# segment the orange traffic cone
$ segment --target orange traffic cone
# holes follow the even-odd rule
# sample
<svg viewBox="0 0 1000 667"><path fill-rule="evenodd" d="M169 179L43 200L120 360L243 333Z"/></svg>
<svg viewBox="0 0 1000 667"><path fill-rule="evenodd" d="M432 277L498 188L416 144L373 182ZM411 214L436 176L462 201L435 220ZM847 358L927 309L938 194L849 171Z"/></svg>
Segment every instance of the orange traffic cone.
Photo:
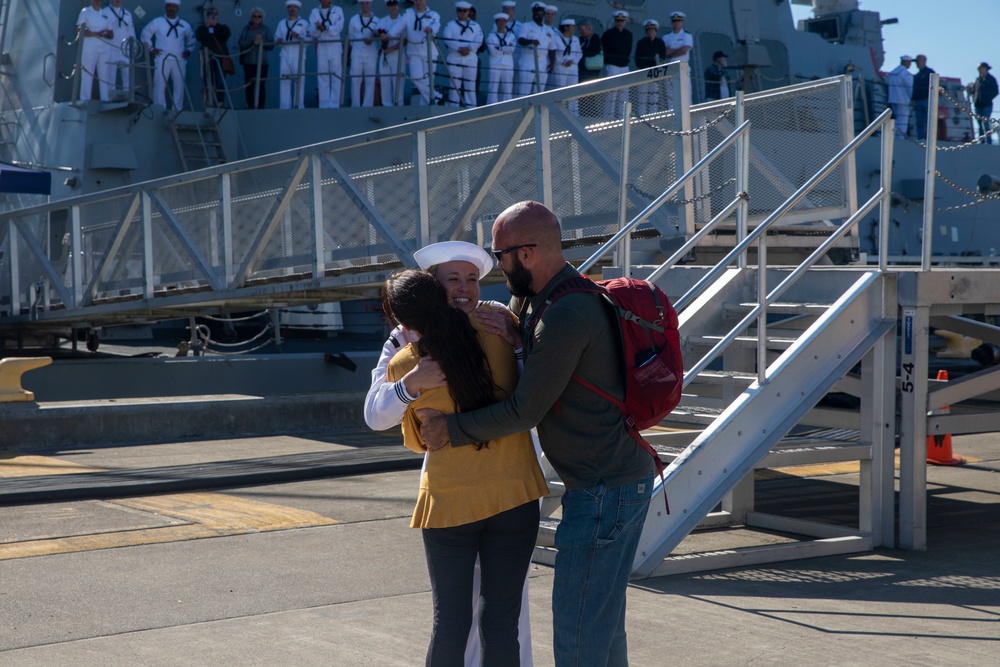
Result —
<svg viewBox="0 0 1000 667"><path fill-rule="evenodd" d="M965 459L961 457L954 457L952 450L952 438L950 434L927 435L927 463L936 465L951 466L965 464ZM950 406L943 406L932 411L931 415L950 414ZM939 369L937 376L937 381L948 381L948 371Z"/></svg>

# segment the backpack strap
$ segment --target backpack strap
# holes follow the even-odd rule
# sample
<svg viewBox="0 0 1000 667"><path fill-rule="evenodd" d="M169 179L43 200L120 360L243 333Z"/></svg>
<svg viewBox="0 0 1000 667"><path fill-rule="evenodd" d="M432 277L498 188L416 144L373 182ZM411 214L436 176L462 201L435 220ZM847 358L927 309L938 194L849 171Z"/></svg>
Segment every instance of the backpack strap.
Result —
<svg viewBox="0 0 1000 667"><path fill-rule="evenodd" d="M647 332L652 347L653 343L651 331L664 332L664 328L660 325L665 315L665 310L654 288L650 285L657 307L659 317L657 322L648 322L626 309L618 306L605 287L581 275L568 278L557 285L538 310L526 321L525 330L526 335L532 335L536 324L547 307L560 298L568 294L582 292L600 294L613 311L619 318L639 324ZM664 479L664 466L659 454L641 435L632 416L625 412L623 403L595 385L574 373L570 378L620 409L628 435L653 458L663 491L666 514L670 514ZM623 333L620 322L616 322L619 337L618 346L621 353ZM525 322L528 300L520 308L520 321ZM623 369L626 363L622 358Z"/></svg>

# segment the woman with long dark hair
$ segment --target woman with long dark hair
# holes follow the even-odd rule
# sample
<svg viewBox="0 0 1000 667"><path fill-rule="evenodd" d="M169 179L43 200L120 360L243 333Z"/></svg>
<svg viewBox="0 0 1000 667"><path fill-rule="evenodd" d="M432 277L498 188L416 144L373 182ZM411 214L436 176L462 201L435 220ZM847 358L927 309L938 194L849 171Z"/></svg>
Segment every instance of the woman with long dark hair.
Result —
<svg viewBox="0 0 1000 667"><path fill-rule="evenodd" d="M421 527L434 599L434 621L426 665L463 665L466 642L471 627L473 575L477 555L482 568L480 629L484 665L519 665L518 622L522 590L538 529L539 507L537 500L548 492L528 433L522 433L470 447L444 448L428 457L410 527ZM408 408L403 420L404 445L415 451L425 452L415 411L426 407L448 413L471 410L498 402L513 392L519 374L513 348L499 336L488 333L473 317L449 305L445 290L431 274L409 269L389 278L383 289L383 309L392 320L419 333L421 338L400 351L389 363L388 378L392 382L406 374L423 356L436 359L448 383L443 387L426 390Z"/></svg>

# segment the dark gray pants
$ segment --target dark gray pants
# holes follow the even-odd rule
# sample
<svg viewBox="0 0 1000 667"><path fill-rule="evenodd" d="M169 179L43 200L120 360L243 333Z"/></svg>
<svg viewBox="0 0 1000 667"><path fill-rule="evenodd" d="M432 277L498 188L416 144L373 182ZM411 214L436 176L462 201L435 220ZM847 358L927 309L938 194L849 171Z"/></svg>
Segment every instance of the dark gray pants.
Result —
<svg viewBox="0 0 1000 667"><path fill-rule="evenodd" d="M479 556L481 571L480 603L482 607L480 631L484 667L519 665L518 623L523 586L537 535L539 516L539 501L530 502L481 521L449 528L422 530L433 595L434 611L433 629L426 660L427 667L463 667L464 655L472 621L474 562Z"/></svg>

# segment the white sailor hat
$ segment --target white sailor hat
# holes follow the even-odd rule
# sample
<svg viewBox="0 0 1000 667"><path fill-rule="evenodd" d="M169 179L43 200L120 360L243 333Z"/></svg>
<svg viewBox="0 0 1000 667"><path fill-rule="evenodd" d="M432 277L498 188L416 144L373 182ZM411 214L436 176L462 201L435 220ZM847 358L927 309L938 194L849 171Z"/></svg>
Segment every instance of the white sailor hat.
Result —
<svg viewBox="0 0 1000 667"><path fill-rule="evenodd" d="M684 12L678 11L673 11L670 16L671 20L678 19L682 20L686 19L686 15Z"/></svg>
<svg viewBox="0 0 1000 667"><path fill-rule="evenodd" d="M565 18L560 21L559 25L560 27L567 26L574 26L577 24L573 18Z"/></svg>
<svg viewBox="0 0 1000 667"><path fill-rule="evenodd" d="M648 19L643 23L644 28L653 27L658 29L659 28L659 24L656 20L652 19Z"/></svg>
<svg viewBox="0 0 1000 667"><path fill-rule="evenodd" d="M501 3L501 7L506 8L510 7L512 8L516 7L517 3L513 0L503 0L505 1Z"/></svg>
<svg viewBox="0 0 1000 667"><path fill-rule="evenodd" d="M900 58L901 61L911 61L914 59L910 56L908 55L902 55Z"/></svg>
<svg viewBox="0 0 1000 667"><path fill-rule="evenodd" d="M472 4L464 0L460 0L454 4L456 9L465 9L467 10L472 8Z"/></svg>
<svg viewBox="0 0 1000 667"><path fill-rule="evenodd" d="M171 4L178 5L178 7L181 3L181 0L165 0L164 3L166 5Z"/></svg>
<svg viewBox="0 0 1000 667"><path fill-rule="evenodd" d="M546 5L544 3L540 2L533 2L531 6L531 11L533 12L536 10L540 10L544 11L546 9Z"/></svg>
<svg viewBox="0 0 1000 667"><path fill-rule="evenodd" d="M293 5L297 7L301 8L302 4L303 3L299 0L286 0L285 5L286 7L293 6Z"/></svg>
<svg viewBox="0 0 1000 667"><path fill-rule="evenodd" d="M477 245L462 241L448 241L431 244L414 252L414 258L420 268L426 270L443 263L454 261L463 261L471 263L478 269L480 278L485 277L494 267L494 258L486 251Z"/></svg>
<svg viewBox="0 0 1000 667"><path fill-rule="evenodd" d="M494 21L501 20L508 21L509 19L508 15L502 12L499 13L495 14L494 13L493 19Z"/></svg>
<svg viewBox="0 0 1000 667"><path fill-rule="evenodd" d="M546 12L558 13L558 9L559 8L553 5L547 5L545 8Z"/></svg>
<svg viewBox="0 0 1000 667"><path fill-rule="evenodd" d="M613 13L613 17L617 19L617 18L628 19L630 14L626 11L622 10L619 10Z"/></svg>

